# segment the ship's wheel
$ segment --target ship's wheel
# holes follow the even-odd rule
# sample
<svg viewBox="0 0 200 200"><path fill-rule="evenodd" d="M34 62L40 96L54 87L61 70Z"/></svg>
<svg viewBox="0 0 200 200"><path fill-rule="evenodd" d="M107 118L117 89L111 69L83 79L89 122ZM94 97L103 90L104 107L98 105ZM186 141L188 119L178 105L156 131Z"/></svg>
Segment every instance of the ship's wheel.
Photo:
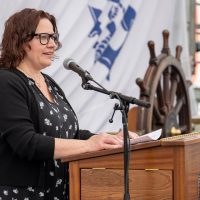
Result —
<svg viewBox="0 0 200 200"><path fill-rule="evenodd" d="M176 49L176 53L175 57L170 54L170 50L168 44L169 33L166 29L163 32L163 48L160 55L158 56L155 55L154 41L149 41L148 45L150 53L150 57L149 66L143 79L137 78L136 82L140 89L140 99L146 101L150 102L151 106L150 108L143 108L139 107L137 121L137 129L145 133L162 128L162 137L167 137L171 136L175 134L183 134L191 132L191 120L190 103L189 99L188 90L189 85L185 78L181 65L180 58L182 47L177 45Z"/></svg>

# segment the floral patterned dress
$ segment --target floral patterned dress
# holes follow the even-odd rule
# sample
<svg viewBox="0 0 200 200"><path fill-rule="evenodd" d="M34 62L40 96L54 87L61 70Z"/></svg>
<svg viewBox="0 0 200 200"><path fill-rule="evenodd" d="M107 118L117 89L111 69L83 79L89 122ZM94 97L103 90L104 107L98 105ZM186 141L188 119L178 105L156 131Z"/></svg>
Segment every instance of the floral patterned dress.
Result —
<svg viewBox="0 0 200 200"><path fill-rule="evenodd" d="M58 138L66 138L70 139L74 138L77 131L78 125L77 119L74 113L69 105L63 100L64 98L58 93L58 89L45 77L46 82L49 90L53 98L53 103L47 100L47 99L41 92L33 80L29 78L29 85L34 94L38 104L40 111L42 121L39 123L43 123L43 130L42 134L45 136L50 136ZM66 163L63 163L59 160L52 160L54 159L44 162L45 168L45 188L39 188L29 186L25 187L20 187L0 186L0 200L68 200L69 189L68 184L68 167Z"/></svg>

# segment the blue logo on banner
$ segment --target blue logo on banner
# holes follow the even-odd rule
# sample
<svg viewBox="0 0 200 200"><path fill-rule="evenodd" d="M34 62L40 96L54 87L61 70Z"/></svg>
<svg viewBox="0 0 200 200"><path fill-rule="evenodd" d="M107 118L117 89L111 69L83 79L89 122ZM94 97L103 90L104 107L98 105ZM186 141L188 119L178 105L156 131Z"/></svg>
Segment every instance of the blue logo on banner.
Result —
<svg viewBox="0 0 200 200"><path fill-rule="evenodd" d="M94 21L94 25L88 36L89 37L93 37L97 36L97 40L93 47L95 50L95 63L99 62L106 66L109 70L107 77L108 81L110 77L110 72L113 65L119 53L125 42L134 20L136 16L136 11L130 5L125 9L120 0L107 0L110 4L108 8L105 13L101 10L97 8L90 6L89 7L90 12Z"/></svg>

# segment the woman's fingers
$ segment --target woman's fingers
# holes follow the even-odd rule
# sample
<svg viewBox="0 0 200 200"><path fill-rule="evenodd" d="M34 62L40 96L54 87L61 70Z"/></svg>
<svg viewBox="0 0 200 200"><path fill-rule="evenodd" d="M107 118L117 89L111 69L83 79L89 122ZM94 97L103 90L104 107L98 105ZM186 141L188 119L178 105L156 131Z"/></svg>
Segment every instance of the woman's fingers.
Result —
<svg viewBox="0 0 200 200"><path fill-rule="evenodd" d="M134 132L129 131L129 134L130 138L135 139L133 138L138 138L140 136Z"/></svg>
<svg viewBox="0 0 200 200"><path fill-rule="evenodd" d="M117 137L117 136L104 133L105 134L99 134L91 137L88 141L89 142L88 145L90 145L91 149L96 150L108 149L112 149L122 147L123 142L124 141Z"/></svg>
<svg viewBox="0 0 200 200"><path fill-rule="evenodd" d="M139 137L138 134L137 134L134 132L129 131L129 137L132 139ZM119 138L123 138L123 131L119 131L117 134L117 135Z"/></svg>
<svg viewBox="0 0 200 200"><path fill-rule="evenodd" d="M107 134L105 140L106 143L113 144L118 144L116 145L120 144L119 145L123 144L123 138L121 138L115 135L111 135Z"/></svg>

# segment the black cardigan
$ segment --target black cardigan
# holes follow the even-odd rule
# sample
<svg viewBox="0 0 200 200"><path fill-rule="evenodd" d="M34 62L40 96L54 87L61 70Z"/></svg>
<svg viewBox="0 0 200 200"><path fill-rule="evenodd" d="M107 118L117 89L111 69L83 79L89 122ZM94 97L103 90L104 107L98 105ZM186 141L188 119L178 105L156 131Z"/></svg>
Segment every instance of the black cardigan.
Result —
<svg viewBox="0 0 200 200"><path fill-rule="evenodd" d="M40 131L43 125L40 121L40 114L38 111L38 107L31 89L28 87L28 79L24 74L17 70L9 70L1 69L0 72L0 185L15 186L44 186L44 161L51 159L53 159L55 141L53 137L43 136ZM76 139L87 139L94 134L84 130L78 130L76 134ZM57 84L49 76L45 75L59 90L60 94L64 97L66 102L68 103L63 92Z"/></svg>

